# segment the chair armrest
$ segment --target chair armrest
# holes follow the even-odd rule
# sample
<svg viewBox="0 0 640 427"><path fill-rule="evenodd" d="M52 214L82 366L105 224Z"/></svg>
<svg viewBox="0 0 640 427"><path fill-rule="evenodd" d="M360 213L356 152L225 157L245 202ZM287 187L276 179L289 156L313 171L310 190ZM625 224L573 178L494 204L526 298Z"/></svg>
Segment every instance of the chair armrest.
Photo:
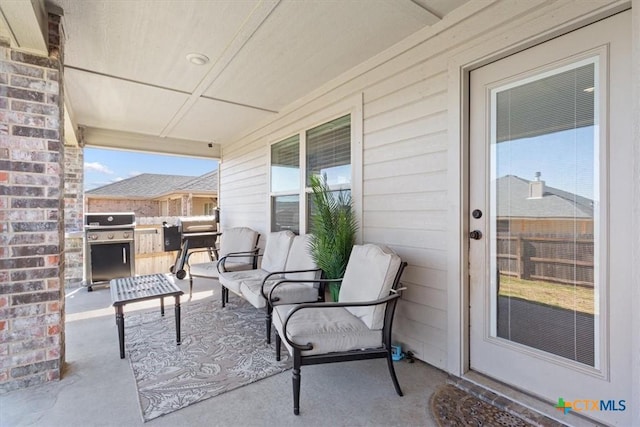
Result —
<svg viewBox="0 0 640 427"><path fill-rule="evenodd" d="M270 277L277 275L292 273L320 272L322 270L320 269L306 269L302 270L289 270L273 272L269 273L263 280L261 286L261 293L264 298L267 299L267 295L265 293L265 286ZM305 280L299 280L301 281L297 281L297 282L301 282ZM309 280L314 282L316 281L314 280ZM279 281L278 284L280 283Z"/></svg>
<svg viewBox="0 0 640 427"><path fill-rule="evenodd" d="M220 249L217 247L209 247L211 248L195 250L190 251L186 254L185 261L186 264L189 265L189 260L192 254L197 253L206 252L210 252L208 251L213 250L217 251Z"/></svg>
<svg viewBox="0 0 640 427"><path fill-rule="evenodd" d="M273 302L277 302L277 298L273 297L274 290L279 286L284 283L318 283L320 286L320 291L324 293L324 287L326 283L340 282L343 278L333 279L324 279L320 278L318 279L285 279L281 280L274 284L269 293L268 297L264 296L268 304L272 307L274 306ZM315 269L310 271L316 271Z"/></svg>
<svg viewBox="0 0 640 427"><path fill-rule="evenodd" d="M302 344L298 344L291 341L288 337L286 332L288 323L293 314L298 311L303 309L320 308L349 307L360 307L384 304L401 297L401 293L395 293L377 300L362 302L346 302L348 303L332 302L306 303L298 304L289 312L283 323L283 336L281 338L286 340L291 346L300 350L311 350L313 347L312 343Z"/></svg>
<svg viewBox="0 0 640 427"><path fill-rule="evenodd" d="M255 259L263 254L258 254L258 248L250 251L238 252L232 252L227 254L219 259L217 265L217 269L219 273L227 270L224 269L224 265L227 258L253 257ZM221 265L223 270L220 270ZM255 260L254 263L255 265Z"/></svg>

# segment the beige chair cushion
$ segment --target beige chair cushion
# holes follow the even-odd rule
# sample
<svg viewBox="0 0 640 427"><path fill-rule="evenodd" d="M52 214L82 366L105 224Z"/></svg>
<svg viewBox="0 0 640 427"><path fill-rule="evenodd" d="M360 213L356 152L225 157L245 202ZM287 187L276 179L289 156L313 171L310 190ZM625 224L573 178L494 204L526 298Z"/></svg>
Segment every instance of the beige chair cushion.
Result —
<svg viewBox="0 0 640 427"><path fill-rule="evenodd" d="M290 245L295 235L289 230L285 231L270 233L267 239L266 246L264 252L261 268L257 269L239 271L225 272L220 273L219 280L223 286L237 294L241 295L240 289L242 281L247 280L257 280L262 281L269 273L283 270L285 265Z"/></svg>
<svg viewBox="0 0 640 427"><path fill-rule="evenodd" d="M213 261L215 262L210 262L194 264L189 267L189 271L190 275L194 277L217 278L219 277L217 266L217 261ZM236 263L227 261L225 264L225 269L228 271L238 271L252 269L253 265L250 263Z"/></svg>
<svg viewBox="0 0 640 427"><path fill-rule="evenodd" d="M316 302L318 297L318 290L311 284L306 284L287 283L279 285L274 294L281 299L277 304L287 304L305 302ZM243 280L240 286L240 291L243 297L256 308L262 308L266 306L266 300L261 293L262 280ZM265 291L268 295L274 284L278 282L278 278L273 280L268 280L265 286Z"/></svg>
<svg viewBox="0 0 640 427"><path fill-rule="evenodd" d="M370 244L355 245L351 253L340 289L339 302L362 302L373 301L388 296L401 263L400 257L387 247ZM385 304L373 306L363 307L348 307L347 310L360 319L371 329L379 329L383 328Z"/></svg>
<svg viewBox="0 0 640 427"><path fill-rule="evenodd" d="M314 348L308 351L303 351L301 355L323 354L333 352L373 348L378 348L382 346L382 330L370 330L360 319L344 308L336 308L325 307L319 308L302 309L293 314L287 326L288 337L294 342L300 344L312 343ZM297 305L281 305L274 307L273 323L279 335L283 338L283 323L290 310ZM294 353L286 340L281 339L292 355Z"/></svg>
<svg viewBox="0 0 640 427"><path fill-rule="evenodd" d="M237 227L233 228L225 229L220 237L220 247L219 254L220 258L230 253L239 252L245 252L253 250L255 247L258 236L258 232L246 227ZM235 257L232 259L226 260L225 267L227 270L234 269L229 264L247 264L251 265L253 262L253 257Z"/></svg>
<svg viewBox="0 0 640 427"><path fill-rule="evenodd" d="M303 235L301 236L295 236L292 240L286 261L285 268L281 271L303 270L318 269L312 258L308 249L309 235ZM279 286L274 295L280 298L279 304L286 303L309 302L317 302L318 290L314 287L314 283L287 283ZM241 281L240 290L243 297L254 306L258 308L262 308L266 306L266 301L261 292L262 280L250 279ZM285 273L284 278L295 280L312 280L320 277L321 272L316 272L294 273ZM267 294L278 280L278 276L269 279L265 287Z"/></svg>
<svg viewBox="0 0 640 427"><path fill-rule="evenodd" d="M291 244L284 271L301 270L310 270L318 268L309 251L309 244L311 235L307 234L305 235L295 236ZM288 279L299 279L310 280L319 278L320 274L316 272L308 272L306 273L288 273L284 275Z"/></svg>
<svg viewBox="0 0 640 427"><path fill-rule="evenodd" d="M261 282L270 272L260 269L255 270L249 270L226 272L221 272L219 278L220 283L225 287L229 289L238 294L242 294L240 288L242 281L247 280L257 280Z"/></svg>
<svg viewBox="0 0 640 427"><path fill-rule="evenodd" d="M237 227L224 230L222 235L218 255L221 258L233 252L245 252L254 250L258 236L257 232L249 228L243 227ZM211 262L197 263L189 266L189 274L194 277L217 278L219 277L216 260ZM253 268L253 257L236 257L225 260L225 269L228 271L248 270Z"/></svg>
<svg viewBox="0 0 640 427"><path fill-rule="evenodd" d="M286 230L287 231L273 232L268 235L262 260L261 269L271 272L284 271L287 259L287 258L292 241L295 236L293 232Z"/></svg>

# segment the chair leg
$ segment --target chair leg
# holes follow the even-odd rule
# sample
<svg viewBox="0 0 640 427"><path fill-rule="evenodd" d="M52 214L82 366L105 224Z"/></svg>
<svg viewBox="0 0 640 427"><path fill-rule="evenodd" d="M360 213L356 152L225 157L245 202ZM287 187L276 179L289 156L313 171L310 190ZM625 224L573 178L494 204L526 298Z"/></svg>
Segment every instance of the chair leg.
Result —
<svg viewBox="0 0 640 427"><path fill-rule="evenodd" d="M192 298L193 280L192 276L190 274L189 277L189 300L193 299Z"/></svg>
<svg viewBox="0 0 640 427"><path fill-rule="evenodd" d="M280 361L281 359L281 339L278 333L276 331L275 338L275 343L276 357L276 361Z"/></svg>
<svg viewBox="0 0 640 427"><path fill-rule="evenodd" d="M272 315L272 311L273 307L268 304L266 307L266 337L267 344L271 344L271 335Z"/></svg>
<svg viewBox="0 0 640 427"><path fill-rule="evenodd" d="M301 375L300 370L301 362L301 358L300 351L294 348L293 360L293 374L292 378L293 390L293 400L294 402L293 411L295 415L299 415L299 409L300 405L299 403L300 397Z"/></svg>
<svg viewBox="0 0 640 427"><path fill-rule="evenodd" d="M390 348L387 352L387 358L386 356L389 371L396 391L399 396L403 396L403 393L401 389L396 375L391 353L391 352Z"/></svg>
<svg viewBox="0 0 640 427"><path fill-rule="evenodd" d="M221 295L222 307L224 308L226 304L227 300L226 298L226 294L228 291L226 287L222 286L221 289Z"/></svg>

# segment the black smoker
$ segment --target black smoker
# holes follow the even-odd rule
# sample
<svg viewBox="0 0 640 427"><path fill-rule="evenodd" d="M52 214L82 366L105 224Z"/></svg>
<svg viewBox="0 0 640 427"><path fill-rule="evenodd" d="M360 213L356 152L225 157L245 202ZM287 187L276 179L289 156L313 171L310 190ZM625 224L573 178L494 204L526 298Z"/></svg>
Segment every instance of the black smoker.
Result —
<svg viewBox="0 0 640 427"><path fill-rule="evenodd" d="M88 291L92 291L92 286L98 284L108 284L110 279L135 276L135 243L134 234L136 222L134 212L120 212L118 213L85 213L85 227L86 257L85 262L86 284Z"/></svg>
<svg viewBox="0 0 640 427"><path fill-rule="evenodd" d="M170 225L163 222L163 243L164 251L178 251L176 257L174 264L170 269L170 272L175 274L178 279L182 279L186 277L186 272L184 268L190 250L198 248L208 248L209 252L209 256L212 261L217 259L216 241L218 236L219 210L216 210L213 216L204 216L180 217L177 225Z"/></svg>

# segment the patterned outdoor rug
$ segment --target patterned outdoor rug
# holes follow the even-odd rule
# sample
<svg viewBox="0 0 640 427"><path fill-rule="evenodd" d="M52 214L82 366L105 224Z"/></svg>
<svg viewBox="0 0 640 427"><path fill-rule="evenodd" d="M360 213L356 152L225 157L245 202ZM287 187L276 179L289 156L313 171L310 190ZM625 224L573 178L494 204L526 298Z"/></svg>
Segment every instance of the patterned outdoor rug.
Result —
<svg viewBox="0 0 640 427"><path fill-rule="evenodd" d="M480 399L451 384L446 384L438 389L433 395L431 399L431 413L440 427L477 426L498 426L521 427L528 427L533 425L514 415Z"/></svg>
<svg viewBox="0 0 640 427"><path fill-rule="evenodd" d="M241 300L229 302L226 308L221 308L219 301L210 300L183 304L181 316L182 344L178 347L175 343L175 320L172 300L166 304L166 317L160 317L160 310L125 316L126 348L136 382L143 420L147 421L289 369L291 365L285 351L280 362L275 361L275 349L273 345L266 345L264 312Z"/></svg>

